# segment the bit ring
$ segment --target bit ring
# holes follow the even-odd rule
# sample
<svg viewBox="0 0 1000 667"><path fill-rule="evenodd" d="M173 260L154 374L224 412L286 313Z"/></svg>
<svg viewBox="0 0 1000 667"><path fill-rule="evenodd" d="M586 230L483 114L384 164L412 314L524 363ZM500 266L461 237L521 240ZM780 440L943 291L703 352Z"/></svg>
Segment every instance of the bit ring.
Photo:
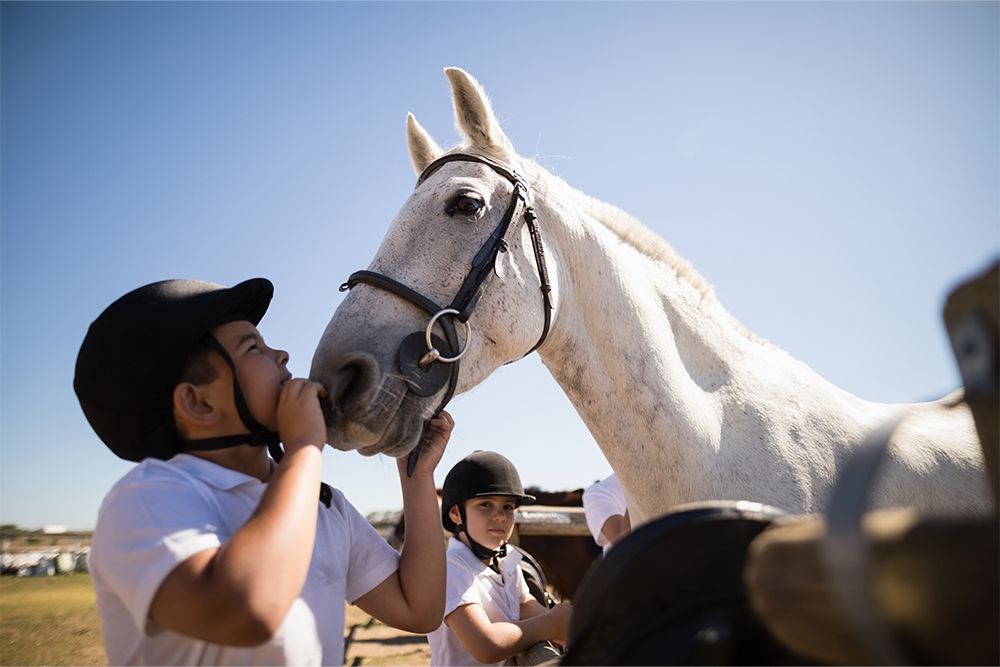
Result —
<svg viewBox="0 0 1000 667"><path fill-rule="evenodd" d="M425 331L425 340L429 351L419 362L420 365L425 365L436 360L445 363L452 363L458 361L465 353L468 349L471 338L471 327L468 322L464 322L466 329L466 343L458 354L453 357L442 357L439 352L433 345L431 341L431 333L434 325L437 320L444 315L458 315L459 311L449 308L440 311L432 317Z"/></svg>

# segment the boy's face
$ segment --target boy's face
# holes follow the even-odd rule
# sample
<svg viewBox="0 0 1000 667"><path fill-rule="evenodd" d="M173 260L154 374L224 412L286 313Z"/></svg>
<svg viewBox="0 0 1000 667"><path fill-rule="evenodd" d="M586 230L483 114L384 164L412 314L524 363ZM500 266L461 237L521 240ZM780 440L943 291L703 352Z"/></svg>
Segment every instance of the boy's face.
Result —
<svg viewBox="0 0 1000 667"><path fill-rule="evenodd" d="M236 370L237 379L251 414L260 424L273 431L278 431L277 416L278 400L285 382L293 377L286 367L289 356L287 352L269 348L255 326L247 321L241 320L224 324L214 328L212 333L230 355ZM229 377L228 366L217 355L213 355L213 363L217 362L222 377Z"/></svg>
<svg viewBox="0 0 1000 667"><path fill-rule="evenodd" d="M508 496L484 496L467 500L465 504L467 533L478 543L489 549L495 550L510 539L515 523L514 514L516 507L515 499ZM457 507L452 508L453 518L457 525L461 520Z"/></svg>

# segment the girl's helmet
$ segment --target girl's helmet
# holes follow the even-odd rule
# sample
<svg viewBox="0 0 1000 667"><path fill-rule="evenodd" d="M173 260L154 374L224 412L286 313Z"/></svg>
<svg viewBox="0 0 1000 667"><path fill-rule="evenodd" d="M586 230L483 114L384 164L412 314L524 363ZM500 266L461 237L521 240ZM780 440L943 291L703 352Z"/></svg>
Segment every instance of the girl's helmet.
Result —
<svg viewBox="0 0 1000 667"><path fill-rule="evenodd" d="M462 513L464 526L464 502L472 498L486 496L507 496L515 498L517 505L534 502L535 497L525 493L516 469L508 459L494 452L480 450L469 455L460 461L449 471L442 488L442 523L445 529L453 533L458 533L464 527L455 524L448 515L452 506L458 505Z"/></svg>

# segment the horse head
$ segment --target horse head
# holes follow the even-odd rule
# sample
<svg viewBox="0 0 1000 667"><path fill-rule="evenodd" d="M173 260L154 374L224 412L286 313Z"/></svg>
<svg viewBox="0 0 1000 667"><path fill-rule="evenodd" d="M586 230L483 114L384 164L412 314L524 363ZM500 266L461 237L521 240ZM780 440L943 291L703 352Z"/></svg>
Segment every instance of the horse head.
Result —
<svg viewBox="0 0 1000 667"><path fill-rule="evenodd" d="M519 158L501 129L481 85L461 69L445 69L451 83L457 127L467 140L451 151L444 151L410 114L407 123L408 150L419 181L392 223L368 269L354 273L342 289L351 288L328 324L313 358L310 376L327 387L329 395L324 404L330 445L343 450L357 449L364 455L404 456L419 443L423 426L452 396L476 386L501 365L520 358L540 345L548 329L553 295L548 292L545 263L523 168L533 173L532 164Z"/></svg>

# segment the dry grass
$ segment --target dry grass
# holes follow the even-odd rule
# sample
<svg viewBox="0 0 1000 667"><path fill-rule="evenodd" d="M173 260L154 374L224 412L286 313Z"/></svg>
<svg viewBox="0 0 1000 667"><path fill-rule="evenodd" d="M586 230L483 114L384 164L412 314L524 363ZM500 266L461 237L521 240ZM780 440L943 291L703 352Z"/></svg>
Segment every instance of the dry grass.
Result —
<svg viewBox="0 0 1000 667"><path fill-rule="evenodd" d="M90 576L86 574L73 574L65 576L28 578L0 577L0 665L8 666L63 665L96 666L107 665L93 589Z"/></svg>
<svg viewBox="0 0 1000 667"><path fill-rule="evenodd" d="M397 666L422 667L430 665L430 648L424 635L417 635L394 629L375 620L356 607L348 605L346 609L345 624L347 631L345 664L356 666Z"/></svg>
<svg viewBox="0 0 1000 667"><path fill-rule="evenodd" d="M53 665L73 665L86 667L107 665L91 579L88 574L73 574L67 576L22 578L0 577L0 667ZM430 664L430 651L425 637L392 629L376 621L356 607L348 605L346 609L346 628L350 638L347 644L347 665L390 665L422 667Z"/></svg>

